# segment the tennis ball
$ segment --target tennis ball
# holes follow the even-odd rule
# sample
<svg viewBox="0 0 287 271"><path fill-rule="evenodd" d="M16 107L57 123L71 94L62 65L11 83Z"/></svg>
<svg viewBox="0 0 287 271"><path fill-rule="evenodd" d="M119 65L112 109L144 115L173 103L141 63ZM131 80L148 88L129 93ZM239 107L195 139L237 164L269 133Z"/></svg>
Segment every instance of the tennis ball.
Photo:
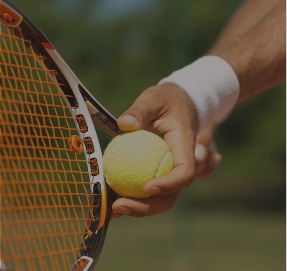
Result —
<svg viewBox="0 0 287 271"><path fill-rule="evenodd" d="M173 169L173 158L165 141L160 137L150 132L142 130L126 133L119 135L112 140L105 150L103 157L103 170L106 181L117 194L124 197L137 198L148 198L150 195L144 192L143 188L145 184L152 179L166 175Z"/></svg>

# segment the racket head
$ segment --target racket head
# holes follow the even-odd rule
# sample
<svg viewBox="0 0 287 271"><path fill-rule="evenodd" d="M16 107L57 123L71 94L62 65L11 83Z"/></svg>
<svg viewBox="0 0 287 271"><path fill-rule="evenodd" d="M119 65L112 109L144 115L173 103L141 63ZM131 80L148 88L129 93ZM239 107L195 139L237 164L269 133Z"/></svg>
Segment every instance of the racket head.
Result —
<svg viewBox="0 0 287 271"><path fill-rule="evenodd" d="M0 104L1 120L1 181L0 185L1 193L1 249L0 270L92 270L98 259L105 239L112 204L116 196L106 184L102 172L102 154L90 113L85 101L90 99L94 111L103 118L101 124L109 123L117 134L114 118L94 99L89 94L46 37L32 21L8 1L1 0L0 5L1 41L1 97Z"/></svg>

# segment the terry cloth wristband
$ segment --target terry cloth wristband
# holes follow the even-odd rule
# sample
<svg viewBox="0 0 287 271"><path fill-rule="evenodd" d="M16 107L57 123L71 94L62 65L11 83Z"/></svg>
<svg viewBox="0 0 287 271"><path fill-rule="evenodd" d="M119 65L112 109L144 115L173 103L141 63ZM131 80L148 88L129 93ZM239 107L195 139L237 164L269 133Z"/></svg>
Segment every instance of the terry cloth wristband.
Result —
<svg viewBox="0 0 287 271"><path fill-rule="evenodd" d="M232 67L224 60L216 56L205 56L188 65L181 69L174 72L169 76L163 79L159 82L159 86L166 83L172 83L177 85L184 89L189 94L195 105L198 113L199 127L198 132L210 124L215 122L219 123L225 120L237 101L239 96L239 92L240 88L238 79Z"/></svg>

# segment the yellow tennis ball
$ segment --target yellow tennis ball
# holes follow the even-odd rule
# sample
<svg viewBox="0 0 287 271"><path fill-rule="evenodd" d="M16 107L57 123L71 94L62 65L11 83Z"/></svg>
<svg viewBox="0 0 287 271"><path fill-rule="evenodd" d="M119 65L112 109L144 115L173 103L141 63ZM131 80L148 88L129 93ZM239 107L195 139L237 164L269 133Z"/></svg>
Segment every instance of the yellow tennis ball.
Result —
<svg viewBox="0 0 287 271"><path fill-rule="evenodd" d="M125 133L114 138L107 147L103 156L103 170L106 181L117 194L124 197L139 198L146 198L150 196L143 191L144 184L155 178L167 175L173 168L173 158L165 141L160 137L150 132L140 130L132 132Z"/></svg>

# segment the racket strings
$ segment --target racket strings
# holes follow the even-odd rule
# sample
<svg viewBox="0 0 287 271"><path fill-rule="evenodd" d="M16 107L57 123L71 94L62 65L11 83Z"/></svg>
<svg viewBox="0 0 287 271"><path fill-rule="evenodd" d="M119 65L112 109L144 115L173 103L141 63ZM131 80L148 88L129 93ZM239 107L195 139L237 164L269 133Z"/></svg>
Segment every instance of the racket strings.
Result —
<svg viewBox="0 0 287 271"><path fill-rule="evenodd" d="M11 270L62 270L70 270L71 264L77 257L84 229L83 225L89 216L90 196L89 171L87 167L87 159L83 152L75 154L71 147L69 141L72 136L78 135L78 129L69 110L76 110L67 105L68 97L61 92L52 73L44 66L43 57L36 55L29 41L11 31L1 24L1 47L0 64L1 94L0 92L1 132L0 144L1 150L1 245L1 257Z"/></svg>

